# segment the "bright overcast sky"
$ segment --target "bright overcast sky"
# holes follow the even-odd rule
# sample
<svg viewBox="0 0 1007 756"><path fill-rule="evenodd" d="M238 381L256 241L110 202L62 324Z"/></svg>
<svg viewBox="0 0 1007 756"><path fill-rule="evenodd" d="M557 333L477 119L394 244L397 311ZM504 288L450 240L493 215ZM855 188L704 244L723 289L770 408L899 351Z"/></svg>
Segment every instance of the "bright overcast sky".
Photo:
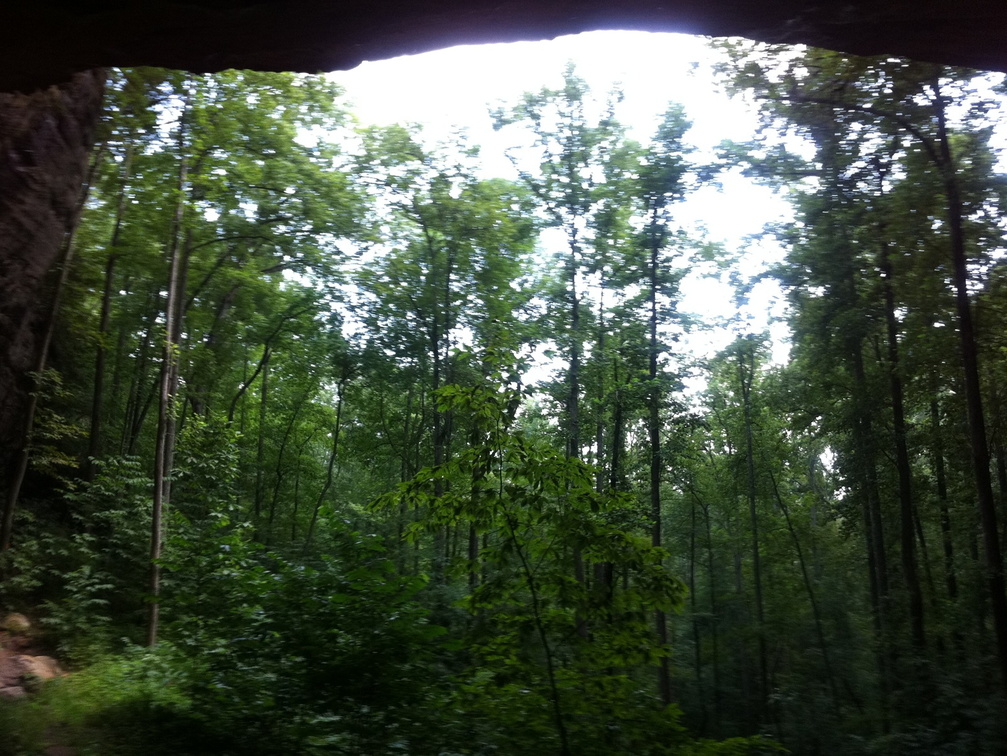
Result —
<svg viewBox="0 0 1007 756"><path fill-rule="evenodd" d="M681 102L694 126L686 138L708 157L722 140L746 141L752 137L757 122L753 109L742 102L729 100L717 87L710 67L716 58L706 39L684 35L631 32L593 32L552 41L457 47L416 56L366 63L351 71L331 74L345 89L353 111L363 124L419 123L430 141L447 140L455 127L464 127L475 144L481 145L485 173L512 178L513 170L502 152L514 136L493 132L488 112L489 106L516 103L523 92L560 86L565 65L573 60L578 74L600 98L618 83L625 95L617 114L633 138L646 142L669 102ZM743 241L746 236L760 232L767 223L790 217L789 207L781 197L738 176L726 176L721 191L711 188L700 191L680 212L683 222L705 226L707 239L722 242L731 249L751 249L742 271L752 276L780 257L780 251L771 245ZM692 274L683 283L680 310L712 317L728 315L731 291L724 283ZM762 285L753 292L747 312L751 330L766 329L768 309L777 317L783 312L778 289L771 285ZM704 343L692 345L699 352L708 354L726 345L732 336L726 332L719 337L703 336ZM773 353L777 360L785 359L786 347L779 342ZM778 343L786 332L780 323L772 329Z"/></svg>

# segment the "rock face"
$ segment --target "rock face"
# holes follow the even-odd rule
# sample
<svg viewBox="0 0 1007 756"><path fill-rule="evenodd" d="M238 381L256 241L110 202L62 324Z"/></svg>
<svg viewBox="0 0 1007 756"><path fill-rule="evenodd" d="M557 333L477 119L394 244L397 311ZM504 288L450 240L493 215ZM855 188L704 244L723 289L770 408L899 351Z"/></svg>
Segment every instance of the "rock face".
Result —
<svg viewBox="0 0 1007 756"><path fill-rule="evenodd" d="M25 615L18 613L10 613L5 616L0 624L1 628L13 634L22 634L28 632L31 628L31 623Z"/></svg>
<svg viewBox="0 0 1007 756"><path fill-rule="evenodd" d="M43 681L62 676L63 672L59 664L54 658L46 656L35 656L23 654L0 657L0 689L16 686L24 687L26 683L32 680Z"/></svg>
<svg viewBox="0 0 1007 756"><path fill-rule="evenodd" d="M689 32L716 36L739 35L770 42L811 44L858 54L893 54L958 65L1003 70L1007 67L1007 47L1002 42L1007 26L1007 4L1001 0L970 0L958 3L934 0L851 0L819 2L804 0L424 0L197 0L139 3L128 0L34 0L8 4L0 16L11 31L0 48L0 89L30 89L64 81L74 72L96 66L154 65L206 72L235 68L313 72L356 67L361 61L411 54L456 44L542 39L597 29L622 29Z"/></svg>
<svg viewBox="0 0 1007 756"><path fill-rule="evenodd" d="M29 381L27 375L35 363L39 340L46 323L51 273L76 208L99 115L104 84L104 72L97 71L77 74L70 83L28 95L0 93L0 483L6 484L14 450L19 448Z"/></svg>
<svg viewBox="0 0 1007 756"><path fill-rule="evenodd" d="M29 653L31 640L24 635L31 627L31 623L24 615L13 613L5 616L2 623L3 630L0 634L0 698L12 699L22 697L36 689L42 682L65 674L56 659L48 656Z"/></svg>

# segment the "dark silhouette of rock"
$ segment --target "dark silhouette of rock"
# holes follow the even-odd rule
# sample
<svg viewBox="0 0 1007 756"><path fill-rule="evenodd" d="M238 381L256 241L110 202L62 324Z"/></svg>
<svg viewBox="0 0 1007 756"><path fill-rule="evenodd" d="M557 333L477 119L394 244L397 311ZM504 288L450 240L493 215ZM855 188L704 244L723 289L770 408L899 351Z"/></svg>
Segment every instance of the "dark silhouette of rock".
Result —
<svg viewBox="0 0 1007 756"><path fill-rule="evenodd" d="M31 387L28 372L33 370L49 310L52 272L76 208L100 111L105 78L102 71L77 74L71 83L29 95L0 93L0 487L0 501L6 498L15 451L21 444L28 391Z"/></svg>
<svg viewBox="0 0 1007 756"><path fill-rule="evenodd" d="M860 0L809 3L805 0L472 0L340 0L197 0L137 4L126 0L35 0L8 4L0 16L10 33L0 48L0 90L28 90L66 81L73 72L97 66L153 65L204 72L235 68L313 72L351 68L363 61L421 52L452 45L540 39L598 29L674 31L720 36L738 35L775 43L803 43L859 54L891 54L986 69L1007 69L1007 47L1002 43L1007 26L1007 4L1000 0L971 0L967 3Z"/></svg>

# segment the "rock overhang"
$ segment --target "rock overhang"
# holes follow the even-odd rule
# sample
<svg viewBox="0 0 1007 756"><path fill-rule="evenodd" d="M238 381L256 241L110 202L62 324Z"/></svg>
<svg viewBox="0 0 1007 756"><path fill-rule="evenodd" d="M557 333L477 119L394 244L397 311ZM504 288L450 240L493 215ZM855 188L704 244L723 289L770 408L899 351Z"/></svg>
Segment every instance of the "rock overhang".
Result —
<svg viewBox="0 0 1007 756"><path fill-rule="evenodd" d="M66 81L74 72L93 67L150 65L206 72L235 68L313 72L354 68L360 62L422 52L453 45L542 39L600 29L671 31L720 36L743 36L767 42L808 44L855 54L888 54L989 70L1007 71L1007 4L1001 0L857 0L810 2L803 0L415 0L192 0L188 2L152 2L145 0L34 0L0 12L10 33L0 49L0 91L27 91Z"/></svg>

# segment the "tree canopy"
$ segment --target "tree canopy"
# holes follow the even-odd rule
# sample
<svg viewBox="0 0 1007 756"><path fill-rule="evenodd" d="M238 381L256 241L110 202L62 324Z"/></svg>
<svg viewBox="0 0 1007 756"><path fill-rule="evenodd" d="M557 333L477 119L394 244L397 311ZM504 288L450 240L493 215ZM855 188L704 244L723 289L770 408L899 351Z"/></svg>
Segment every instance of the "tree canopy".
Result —
<svg viewBox="0 0 1007 756"><path fill-rule="evenodd" d="M493 110L496 127L512 140L513 177L488 179L477 170L480 150L463 135L432 147L415 125L360 126L326 78L231 71L206 77L153 69L113 71L79 225L66 244L19 463L5 482L0 605L41 623L33 642L55 651L74 672L0 713L10 734L0 753L38 753L60 731L85 753L430 754L1001 753L1007 742L1002 715L1007 687L1007 609L1003 557L1007 494L1003 261L1007 184L991 134L1003 79L927 64L733 43L723 47L722 86L757 102L763 126L748 144L723 144L718 160L704 161L689 145L689 114L672 102L649 140L631 140L617 117L619 92L600 98L570 65L562 83ZM792 355L784 364L769 359L770 338L725 306L734 341L712 358L685 350L682 337L708 329L678 307L686 273L712 262L734 282L739 303L754 286L733 257L677 220L682 201L726 171L741 171L789 196L795 223L766 228L787 254L767 275L786 292Z"/></svg>

